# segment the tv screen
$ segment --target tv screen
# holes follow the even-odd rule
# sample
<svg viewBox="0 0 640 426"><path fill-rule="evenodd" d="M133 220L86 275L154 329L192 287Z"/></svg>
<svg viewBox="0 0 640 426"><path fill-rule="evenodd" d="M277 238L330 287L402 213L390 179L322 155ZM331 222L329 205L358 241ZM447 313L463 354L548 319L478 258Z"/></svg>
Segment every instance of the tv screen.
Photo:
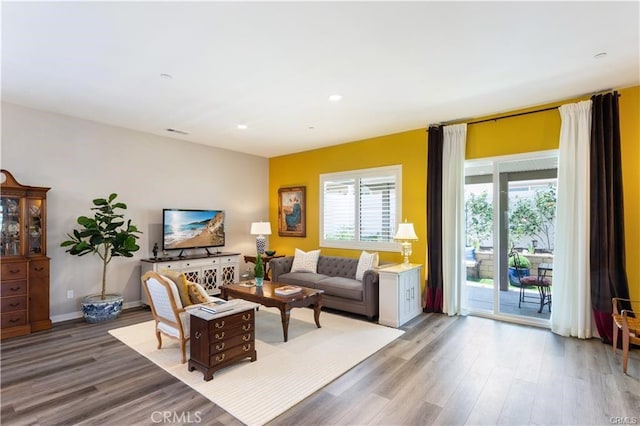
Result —
<svg viewBox="0 0 640 426"><path fill-rule="evenodd" d="M221 247L225 245L224 219L224 211L220 210L197 210L175 209L163 209L163 250L178 249L206 248L209 247Z"/></svg>

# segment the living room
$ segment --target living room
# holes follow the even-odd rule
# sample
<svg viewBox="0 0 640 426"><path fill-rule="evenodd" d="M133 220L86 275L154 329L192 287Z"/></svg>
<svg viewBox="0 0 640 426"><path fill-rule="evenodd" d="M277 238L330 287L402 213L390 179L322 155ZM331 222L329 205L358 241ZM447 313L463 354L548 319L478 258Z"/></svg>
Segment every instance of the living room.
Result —
<svg viewBox="0 0 640 426"><path fill-rule="evenodd" d="M185 141L154 129L148 132L23 105L16 94L3 90L2 115L2 168L10 171L21 184L51 187L47 195L47 254L51 259L50 294L50 314L55 328L80 317L78 301L82 296L99 291L100 264L90 257L76 258L68 255L60 244L74 227L76 216L89 213L90 200L116 192L128 206L128 215L143 232L139 242L141 248L134 258L119 258L111 265L109 279L111 290L123 293L126 308L134 308L140 303L140 259L152 257L152 247L162 239L162 209L167 208L209 208L225 210L226 252L255 254L255 238L249 231L252 222L269 220L273 231L269 238L269 247L281 254L292 255L295 249L312 250L319 248L319 176L324 173L400 164L403 170L402 217L412 221L419 239L413 246L412 262L424 264L427 253L426 236L427 127L431 118L426 113L420 126L401 127L388 133L375 133L359 138L344 138L338 143L273 155L250 153ZM532 88L527 89L530 99L503 110L487 108L472 116L477 120L554 107L591 98L589 94L609 89L619 91L623 185L625 200L626 271L632 271L640 250L635 242L640 234L640 174L637 165L640 160L639 140L640 88L637 76L628 84L611 86L608 81L592 82L589 90L574 92L560 91L541 102ZM557 149L561 118L556 109L469 126L466 159L473 159ZM306 237L278 236L278 191L281 187L306 187ZM636 274L628 273L631 299L640 299L640 279ZM361 250L321 248L322 254L357 257ZM469 116L461 106L442 121L457 121ZM381 261L400 262L401 255L395 252L380 252ZM251 141L258 147L269 144L256 137ZM58 93L56 103L65 104L65 93ZM69 93L84 90L69 83ZM100 101L94 100L93 108L101 111ZM115 91L106 82L104 92ZM507 88L497 96L509 97ZM100 98L101 92L86 96ZM38 89L24 88L23 94ZM242 263L241 271L250 265ZM176 100L172 107L180 108ZM8 19L5 9L3 20Z"/></svg>

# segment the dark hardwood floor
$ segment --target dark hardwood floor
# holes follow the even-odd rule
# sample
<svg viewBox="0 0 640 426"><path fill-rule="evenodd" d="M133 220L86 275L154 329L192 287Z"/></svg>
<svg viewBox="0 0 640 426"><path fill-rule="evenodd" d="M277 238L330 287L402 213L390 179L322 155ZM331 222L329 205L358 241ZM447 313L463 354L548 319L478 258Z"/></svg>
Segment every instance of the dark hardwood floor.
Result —
<svg viewBox="0 0 640 426"><path fill-rule="evenodd" d="M559 337L548 330L504 323L476 317L450 317L434 314L423 314L406 325L404 335L324 388L272 421L270 425L475 425L508 424L577 425L640 424L640 350L633 351L629 364L629 375L622 374L620 353L614 358L611 347L595 339L587 341ZM3 341L1 345L0 395L1 403L0 422L4 425L71 425L75 424L120 425L184 424L233 425L241 423L216 405L108 334L107 330L152 319L146 308L126 310L116 322L90 325L78 320L55 324L53 329Z"/></svg>

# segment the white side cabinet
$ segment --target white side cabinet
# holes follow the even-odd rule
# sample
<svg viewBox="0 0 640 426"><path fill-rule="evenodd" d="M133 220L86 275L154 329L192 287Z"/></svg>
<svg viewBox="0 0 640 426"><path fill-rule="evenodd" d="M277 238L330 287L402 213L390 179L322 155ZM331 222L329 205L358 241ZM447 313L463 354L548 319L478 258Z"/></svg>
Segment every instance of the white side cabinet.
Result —
<svg viewBox="0 0 640 426"><path fill-rule="evenodd" d="M400 264L379 269L379 301L380 305L379 322L381 324L393 327L399 327L418 315L422 312L420 279L421 275L422 265L414 264Z"/></svg>
<svg viewBox="0 0 640 426"><path fill-rule="evenodd" d="M215 295L219 294L221 285L239 282L240 257L240 253L222 253L204 257L199 257L178 259L164 260L162 258L154 259L142 259L141 276L150 270L161 274L167 270L172 270L184 273L187 279L190 281L196 282L203 286L210 295ZM145 304L149 304L144 290L141 286L141 301Z"/></svg>

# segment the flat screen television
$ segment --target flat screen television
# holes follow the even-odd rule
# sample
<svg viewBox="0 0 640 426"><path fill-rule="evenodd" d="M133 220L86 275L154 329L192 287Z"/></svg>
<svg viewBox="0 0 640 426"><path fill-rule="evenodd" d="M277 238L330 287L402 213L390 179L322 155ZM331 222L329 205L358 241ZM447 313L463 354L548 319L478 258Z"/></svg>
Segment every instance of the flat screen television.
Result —
<svg viewBox="0 0 640 426"><path fill-rule="evenodd" d="M223 210L199 210L177 209L163 209L163 250L220 247L225 246L225 238L224 223L225 215Z"/></svg>

